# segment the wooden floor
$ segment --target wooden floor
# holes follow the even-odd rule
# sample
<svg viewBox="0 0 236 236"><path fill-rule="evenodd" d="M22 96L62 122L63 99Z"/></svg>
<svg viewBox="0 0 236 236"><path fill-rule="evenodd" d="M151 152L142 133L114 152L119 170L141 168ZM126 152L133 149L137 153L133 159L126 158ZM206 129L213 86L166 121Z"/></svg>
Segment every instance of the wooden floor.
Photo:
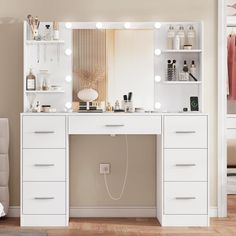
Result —
<svg viewBox="0 0 236 236"><path fill-rule="evenodd" d="M89 218L71 219L69 228L61 228L39 229L38 230L46 231L49 236L98 236L102 235L107 236L117 236L121 235L138 236L142 235L147 236L207 236L236 236L236 195L229 195L228 198L228 218L215 218L211 219L211 225L209 228L191 227L183 227L179 228L167 227L161 227L156 219L144 218L117 218L113 219L111 218L107 219L103 218ZM0 219L0 229L5 228L10 228L21 231L28 230L32 229L23 229L19 227L19 218L6 218L4 219Z"/></svg>

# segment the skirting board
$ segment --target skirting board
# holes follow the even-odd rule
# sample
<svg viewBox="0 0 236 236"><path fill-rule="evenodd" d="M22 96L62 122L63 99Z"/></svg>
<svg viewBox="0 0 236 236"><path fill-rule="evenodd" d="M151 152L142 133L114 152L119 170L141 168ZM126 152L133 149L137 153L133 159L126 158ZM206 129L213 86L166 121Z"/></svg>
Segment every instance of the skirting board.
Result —
<svg viewBox="0 0 236 236"><path fill-rule="evenodd" d="M156 217L156 208L154 207L71 207L70 210L70 217ZM20 207L18 206L10 206L9 209L8 216L11 217L20 217ZM211 207L210 210L210 217L217 217L218 213L217 207Z"/></svg>

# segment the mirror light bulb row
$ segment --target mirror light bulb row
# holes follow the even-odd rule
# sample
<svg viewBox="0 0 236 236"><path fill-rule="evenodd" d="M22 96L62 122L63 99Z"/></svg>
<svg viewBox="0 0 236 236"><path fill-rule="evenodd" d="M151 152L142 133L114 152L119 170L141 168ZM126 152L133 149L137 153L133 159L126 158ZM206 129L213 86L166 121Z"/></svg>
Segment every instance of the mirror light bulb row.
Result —
<svg viewBox="0 0 236 236"><path fill-rule="evenodd" d="M130 22L124 22L126 23L121 23L121 28L124 27L126 29L132 28L132 26ZM102 22L97 22L95 25L97 29L102 29L104 27ZM65 28L67 29L71 29L72 27L72 23L70 22L66 22L65 24ZM155 22L154 24L154 28L156 29L160 29L161 27L161 23L159 22ZM95 23L90 23L93 24Z"/></svg>

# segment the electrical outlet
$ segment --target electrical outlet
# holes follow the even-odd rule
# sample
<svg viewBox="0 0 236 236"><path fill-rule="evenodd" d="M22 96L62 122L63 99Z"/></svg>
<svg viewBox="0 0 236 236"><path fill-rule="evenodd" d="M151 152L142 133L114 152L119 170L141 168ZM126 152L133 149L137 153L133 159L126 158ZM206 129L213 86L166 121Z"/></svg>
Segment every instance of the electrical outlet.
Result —
<svg viewBox="0 0 236 236"><path fill-rule="evenodd" d="M110 174L110 164L108 163L101 163L100 166L100 174Z"/></svg>

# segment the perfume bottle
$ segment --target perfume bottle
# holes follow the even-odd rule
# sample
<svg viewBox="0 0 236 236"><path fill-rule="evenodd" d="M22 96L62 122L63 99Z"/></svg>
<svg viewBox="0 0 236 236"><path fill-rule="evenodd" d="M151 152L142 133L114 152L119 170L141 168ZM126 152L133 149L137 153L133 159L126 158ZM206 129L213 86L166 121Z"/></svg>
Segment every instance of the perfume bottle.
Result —
<svg viewBox="0 0 236 236"><path fill-rule="evenodd" d="M32 71L32 69L31 67L29 73L26 77L26 90L36 90L36 78Z"/></svg>

